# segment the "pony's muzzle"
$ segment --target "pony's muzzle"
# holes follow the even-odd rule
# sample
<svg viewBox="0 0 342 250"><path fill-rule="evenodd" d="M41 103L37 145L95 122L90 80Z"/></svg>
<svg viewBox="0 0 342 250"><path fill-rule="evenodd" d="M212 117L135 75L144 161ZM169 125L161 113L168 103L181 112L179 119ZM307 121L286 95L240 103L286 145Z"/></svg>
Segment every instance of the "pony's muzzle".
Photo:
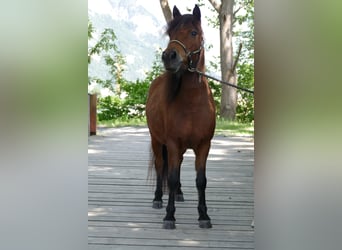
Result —
<svg viewBox="0 0 342 250"><path fill-rule="evenodd" d="M177 52L174 50L169 51L171 52L164 51L162 54L162 60L164 61L169 59L171 60L175 60L177 57Z"/></svg>
<svg viewBox="0 0 342 250"><path fill-rule="evenodd" d="M178 52L174 49L166 49L162 54L162 60L164 64L165 69L174 73L178 72L182 65L182 59Z"/></svg>

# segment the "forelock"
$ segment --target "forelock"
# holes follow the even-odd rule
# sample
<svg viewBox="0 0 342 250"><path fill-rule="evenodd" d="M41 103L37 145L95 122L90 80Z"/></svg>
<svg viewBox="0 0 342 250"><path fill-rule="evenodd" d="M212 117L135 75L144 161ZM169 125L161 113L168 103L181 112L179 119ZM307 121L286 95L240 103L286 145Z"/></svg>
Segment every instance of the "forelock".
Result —
<svg viewBox="0 0 342 250"><path fill-rule="evenodd" d="M170 37L170 34L174 31L178 29L183 25L187 25L191 23L192 23L192 25L196 27L201 25L200 24L199 21L195 19L193 15L189 14L185 14L185 15L180 16L173 19L169 22L167 26L166 32Z"/></svg>

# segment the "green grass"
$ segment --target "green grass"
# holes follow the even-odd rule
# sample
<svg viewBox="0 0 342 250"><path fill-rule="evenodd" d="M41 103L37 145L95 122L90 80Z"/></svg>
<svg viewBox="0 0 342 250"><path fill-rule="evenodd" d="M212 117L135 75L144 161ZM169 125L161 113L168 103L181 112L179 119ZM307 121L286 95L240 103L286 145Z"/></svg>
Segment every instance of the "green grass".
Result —
<svg viewBox="0 0 342 250"><path fill-rule="evenodd" d="M133 118L127 119L129 118L123 118L112 120L101 121L97 121L97 125L99 126L106 127L123 127L127 126L140 127L147 126L146 120L145 116L144 118Z"/></svg>
<svg viewBox="0 0 342 250"><path fill-rule="evenodd" d="M230 121L222 119L217 119L216 123L216 127L215 134L218 135L229 136L234 135L239 136L254 135L254 124L250 123L251 124L242 123L234 121ZM129 126L138 127L142 127L146 126L146 118L134 118L132 119L123 118L119 119L106 121L99 121L97 122L98 126L105 127L120 127Z"/></svg>
<svg viewBox="0 0 342 250"><path fill-rule="evenodd" d="M240 136L249 135L254 135L254 123L242 123L234 121L231 121L223 119L217 119L216 121L216 125L215 134L218 135L225 135L223 136L236 135Z"/></svg>

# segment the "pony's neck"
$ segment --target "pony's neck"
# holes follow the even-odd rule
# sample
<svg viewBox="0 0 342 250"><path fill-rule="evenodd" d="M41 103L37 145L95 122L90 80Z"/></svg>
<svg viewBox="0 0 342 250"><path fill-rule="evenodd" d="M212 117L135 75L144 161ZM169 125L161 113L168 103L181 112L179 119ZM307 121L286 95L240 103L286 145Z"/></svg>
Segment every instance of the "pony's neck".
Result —
<svg viewBox="0 0 342 250"><path fill-rule="evenodd" d="M169 72L167 73L168 75L168 84L167 93L168 99L170 102L178 95L181 88L185 89L192 88L197 88L203 86L203 84L206 84L204 77L200 75L196 72L191 72L187 70L183 73L179 73L173 74ZM196 70L203 72L205 71L204 56L204 52L203 49L200 53L199 58L197 62L194 66L195 66Z"/></svg>

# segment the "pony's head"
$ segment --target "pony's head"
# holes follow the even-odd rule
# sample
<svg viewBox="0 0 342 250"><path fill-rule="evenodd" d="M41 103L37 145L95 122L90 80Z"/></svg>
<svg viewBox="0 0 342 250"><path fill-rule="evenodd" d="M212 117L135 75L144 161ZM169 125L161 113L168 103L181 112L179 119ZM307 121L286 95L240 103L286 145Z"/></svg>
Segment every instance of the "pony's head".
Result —
<svg viewBox="0 0 342 250"><path fill-rule="evenodd" d="M186 70L195 68L199 60L201 52L203 45L203 34L201 26L201 15L199 7L196 4L194 8L192 14L188 14L182 15L176 6L174 6L173 11L173 18L168 24L167 29L167 33L170 39L168 46L162 54L162 60L164 64L165 69L173 73L180 73L186 71Z"/></svg>

